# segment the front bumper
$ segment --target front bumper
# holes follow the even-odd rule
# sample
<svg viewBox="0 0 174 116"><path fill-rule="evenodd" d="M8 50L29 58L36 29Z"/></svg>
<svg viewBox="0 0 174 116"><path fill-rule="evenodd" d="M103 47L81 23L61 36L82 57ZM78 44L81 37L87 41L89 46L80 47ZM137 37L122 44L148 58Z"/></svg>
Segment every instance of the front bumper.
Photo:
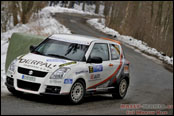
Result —
<svg viewBox="0 0 174 116"><path fill-rule="evenodd" d="M32 82L21 80L23 79L14 78L7 76L5 85L9 88L13 88L18 91L25 92L23 93L28 93L40 95L66 95L70 93L68 92L64 92L63 93L63 90L61 94L62 87L57 85L56 86L53 84L39 83Z"/></svg>

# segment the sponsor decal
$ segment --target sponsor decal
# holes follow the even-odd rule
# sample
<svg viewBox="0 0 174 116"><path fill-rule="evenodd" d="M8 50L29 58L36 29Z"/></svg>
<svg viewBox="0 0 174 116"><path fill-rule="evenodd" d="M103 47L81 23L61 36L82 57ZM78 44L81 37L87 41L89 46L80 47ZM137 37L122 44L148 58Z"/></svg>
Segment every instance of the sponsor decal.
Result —
<svg viewBox="0 0 174 116"><path fill-rule="evenodd" d="M25 80L34 81L36 80L36 78L31 76L26 75L22 75L22 77L21 78Z"/></svg>
<svg viewBox="0 0 174 116"><path fill-rule="evenodd" d="M45 62L35 60L29 59L25 59L21 58L20 60L19 58L19 63L23 63L32 65L37 66L43 66L41 67L45 66L47 68L51 69L53 69L51 68L56 66Z"/></svg>
<svg viewBox="0 0 174 116"><path fill-rule="evenodd" d="M93 66L89 66L89 73L98 72L102 72L103 70L103 65L95 65Z"/></svg>
<svg viewBox="0 0 174 116"><path fill-rule="evenodd" d="M92 73L93 71L93 67L91 66L89 66L89 73Z"/></svg>
<svg viewBox="0 0 174 116"><path fill-rule="evenodd" d="M64 84L72 84L73 83L73 79L64 79Z"/></svg>
<svg viewBox="0 0 174 116"><path fill-rule="evenodd" d="M33 65L24 64L24 66L28 67L29 68L35 68L41 70L49 71L49 69L44 67L41 67ZM54 67L54 66L53 65L53 67Z"/></svg>
<svg viewBox="0 0 174 116"><path fill-rule="evenodd" d="M101 79L100 74L91 74L90 77L89 81L90 80L91 81L96 80L100 80Z"/></svg>
<svg viewBox="0 0 174 116"><path fill-rule="evenodd" d="M59 65L59 67L68 66L66 65L76 64L75 60L74 62L70 62L63 64Z"/></svg>
<svg viewBox="0 0 174 116"><path fill-rule="evenodd" d="M81 70L83 71L76 72L75 71L76 75L83 73L88 73L88 71L86 70Z"/></svg>
<svg viewBox="0 0 174 116"><path fill-rule="evenodd" d="M17 59L19 60L24 56L27 54L24 54L22 55Z"/></svg>
<svg viewBox="0 0 174 116"><path fill-rule="evenodd" d="M66 61L62 59L46 59L47 62L59 62L66 63Z"/></svg>

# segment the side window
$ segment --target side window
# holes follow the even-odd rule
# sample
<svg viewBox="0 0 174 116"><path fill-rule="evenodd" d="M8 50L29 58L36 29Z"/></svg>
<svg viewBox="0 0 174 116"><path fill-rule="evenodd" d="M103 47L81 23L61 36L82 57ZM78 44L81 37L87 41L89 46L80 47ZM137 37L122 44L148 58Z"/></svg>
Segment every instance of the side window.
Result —
<svg viewBox="0 0 174 116"><path fill-rule="evenodd" d="M120 53L119 46L112 44L110 44L111 58L111 60L115 60L119 59L120 55Z"/></svg>
<svg viewBox="0 0 174 116"><path fill-rule="evenodd" d="M93 48L90 55L91 59L93 57L101 57L103 61L105 61L109 60L109 50L108 52L109 48L108 50L108 44L100 43L96 43Z"/></svg>

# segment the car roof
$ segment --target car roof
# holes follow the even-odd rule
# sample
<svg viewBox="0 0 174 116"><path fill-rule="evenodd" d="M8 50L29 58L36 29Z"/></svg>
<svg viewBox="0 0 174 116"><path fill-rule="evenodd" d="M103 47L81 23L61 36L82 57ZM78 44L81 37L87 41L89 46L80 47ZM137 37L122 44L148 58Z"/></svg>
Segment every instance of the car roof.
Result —
<svg viewBox="0 0 174 116"><path fill-rule="evenodd" d="M49 37L51 39L58 40L62 41L60 40L74 43L76 43L88 45L92 42L94 41L97 42L115 43L112 39L104 38L99 38L90 36L75 34L54 34ZM108 41L109 40L111 41Z"/></svg>

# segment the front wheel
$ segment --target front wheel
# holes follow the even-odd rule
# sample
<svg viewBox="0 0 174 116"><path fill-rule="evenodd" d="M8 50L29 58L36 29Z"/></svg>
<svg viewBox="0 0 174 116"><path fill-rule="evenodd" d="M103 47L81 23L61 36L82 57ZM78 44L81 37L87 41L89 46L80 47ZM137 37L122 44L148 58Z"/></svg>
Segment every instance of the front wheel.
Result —
<svg viewBox="0 0 174 116"><path fill-rule="evenodd" d="M78 104L81 103L84 97L85 93L85 87L83 82L81 81L77 81L79 82L75 82L72 87L70 92L69 97L70 102L74 104Z"/></svg>
<svg viewBox="0 0 174 116"><path fill-rule="evenodd" d="M127 92L128 85L128 81L127 83L126 79L122 79L116 88L116 90L113 94L112 92L112 96L115 100L115 98L118 99L123 99L125 96Z"/></svg>

